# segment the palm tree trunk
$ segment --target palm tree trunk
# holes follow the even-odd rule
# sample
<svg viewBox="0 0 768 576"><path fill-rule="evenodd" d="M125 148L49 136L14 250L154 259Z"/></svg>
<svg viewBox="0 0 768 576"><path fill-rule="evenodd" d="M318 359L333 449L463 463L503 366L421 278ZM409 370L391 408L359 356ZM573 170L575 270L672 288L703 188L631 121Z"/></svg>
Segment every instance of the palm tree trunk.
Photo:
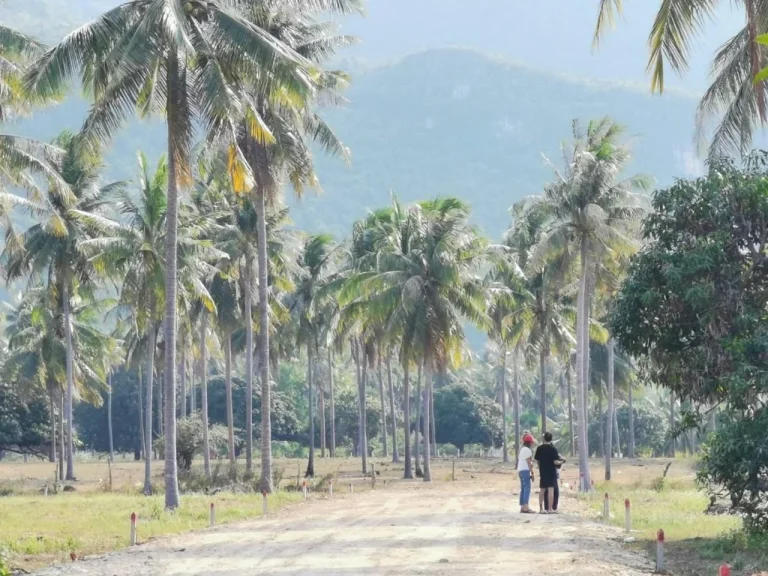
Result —
<svg viewBox="0 0 768 576"><path fill-rule="evenodd" d="M271 430L271 396L269 325L268 275L266 211L265 189L259 188L256 193L257 227L258 280L259 302L259 324L260 330L258 342L262 392L261 399L261 489L270 494L273 490ZM276 377L280 378L277 370Z"/></svg>
<svg viewBox="0 0 768 576"><path fill-rule="evenodd" d="M392 379L391 358L391 354L388 352L386 360L387 373L389 393L391 419L392 425L391 429L392 431L393 463L399 463L400 461L397 439L396 424L396 414L394 388Z"/></svg>
<svg viewBox="0 0 768 576"><path fill-rule="evenodd" d="M59 394L59 459L58 466L59 480L63 481L65 476L64 472L65 460L65 429L64 425L65 415L65 394L60 389Z"/></svg>
<svg viewBox="0 0 768 576"><path fill-rule="evenodd" d="M628 436L628 448L627 453L628 457L634 459L635 457L635 435L634 422L633 399L633 387L631 382L629 386L628 397L629 425Z"/></svg>
<svg viewBox="0 0 768 576"><path fill-rule="evenodd" d="M53 386L49 386L49 400L50 422L50 439L49 462L56 462L56 425L55 402L54 394L55 390Z"/></svg>
<svg viewBox="0 0 768 576"><path fill-rule="evenodd" d="M177 292L178 288L177 257L178 207L179 203L177 178L184 168L178 164L183 159L182 152L178 148L178 136L175 131L180 122L179 115L180 110L187 105L185 95L186 80L184 72L180 69L178 56L175 50L171 50L167 58L167 98L166 109L168 132L168 185L166 223L165 269L166 274L165 283L164 337L165 355L164 369L165 411L164 449L165 453L165 509L179 508L180 502L176 448L176 400L175 396L176 370Z"/></svg>
<svg viewBox="0 0 768 576"><path fill-rule="evenodd" d="M155 392L156 432L157 437L164 436L163 417L163 411L162 390L163 386L162 377L162 371L158 368L157 379L157 386L154 386Z"/></svg>
<svg viewBox="0 0 768 576"><path fill-rule="evenodd" d="M614 406L613 411L613 431L614 447L615 449L613 453L619 458L623 457L622 456L621 448L620 435L618 425L618 411ZM615 395L615 388L614 393Z"/></svg>
<svg viewBox="0 0 768 576"><path fill-rule="evenodd" d="M145 414L145 421L146 425L145 436L145 472L143 493L146 495L152 495L151 472L152 450L152 429L154 369L154 363L156 343L156 330L154 326L150 326L148 334L149 338L147 356L147 382Z"/></svg>
<svg viewBox="0 0 768 576"><path fill-rule="evenodd" d="M611 481L611 470L613 450L613 437L614 415L614 388L615 384L614 375L614 342L612 338L607 343L608 353L608 425L606 431L606 445L607 449L605 457L605 481Z"/></svg>
<svg viewBox="0 0 768 576"><path fill-rule="evenodd" d="M381 350L379 346L377 364L378 379L380 396L381 416L382 438L383 448L383 456L388 458L388 446L387 427L386 408L384 392Z"/></svg>
<svg viewBox="0 0 768 576"><path fill-rule="evenodd" d="M330 457L335 458L336 438L335 402L334 389L333 360L333 354L332 347L328 346L328 353L329 378L330 412Z"/></svg>
<svg viewBox="0 0 768 576"><path fill-rule="evenodd" d="M508 440L507 417L507 400L506 377L507 351L506 346L502 345L501 350L501 363L499 377L501 394L502 416L503 452L503 463L509 463Z"/></svg>
<svg viewBox="0 0 768 576"><path fill-rule="evenodd" d="M367 401L366 397L368 370L368 361L364 345L362 348L362 354L360 394L360 425L361 429L360 440L360 450L362 461L362 474L367 474L368 445L367 438Z"/></svg>
<svg viewBox="0 0 768 576"><path fill-rule="evenodd" d="M75 480L74 469L74 434L73 411L74 380L73 371L73 357L72 330L70 315L70 298L68 281L65 278L62 283L63 287L62 301L64 310L65 333L66 345L66 378L67 382L66 391L66 397L67 441L67 453L66 480Z"/></svg>
<svg viewBox="0 0 768 576"><path fill-rule="evenodd" d="M515 445L515 458L517 459L520 449L521 432L520 427L520 392L519 388L518 347L515 346L513 362L514 360L513 373L513 413L514 423Z"/></svg>
<svg viewBox="0 0 768 576"><path fill-rule="evenodd" d="M575 451L574 421L573 414L574 408L573 403L572 392L570 352L566 364L566 370L565 375L567 390L568 415L569 427L569 435L570 439L569 446L569 453L570 457L574 457Z"/></svg>
<svg viewBox="0 0 768 576"><path fill-rule="evenodd" d="M410 393L409 370L409 363L406 357L403 360L403 396L404 400L403 404L404 416L404 456L405 460L404 471L404 479L413 479L413 474L411 458L411 453L410 430L411 426L410 409Z"/></svg>
<svg viewBox="0 0 768 576"><path fill-rule="evenodd" d="M142 457L147 452L144 422L144 400L143 393L142 372L140 364L137 370L137 381L138 411L139 427L140 441L142 453Z"/></svg>
<svg viewBox="0 0 768 576"><path fill-rule="evenodd" d="M231 333L227 332L225 336L225 384L228 437L228 455L230 466L230 476L234 478L237 474L234 439L233 401L232 392L232 367L231 344Z"/></svg>
<svg viewBox="0 0 768 576"><path fill-rule="evenodd" d="M179 381L180 385L179 398L179 418L186 418L186 400L187 396L186 375L186 350L184 328L183 321L179 330L179 338L178 347L180 348L179 369Z"/></svg>
<svg viewBox="0 0 768 576"><path fill-rule="evenodd" d="M676 440L674 435L675 417L675 404L674 395L671 391L670 394L669 419L669 432L670 436L669 447L669 457L675 458L676 454Z"/></svg>
<svg viewBox="0 0 768 576"><path fill-rule="evenodd" d="M108 374L108 396L107 409L109 450L109 457L110 461L114 461L113 427L112 422L112 397L113 393L112 388L112 374L111 370Z"/></svg>
<svg viewBox="0 0 768 576"><path fill-rule="evenodd" d="M431 455L436 458L437 454L436 431L436 421L434 411L434 382L430 380L427 386L429 393L428 399L429 415L429 423L430 443Z"/></svg>
<svg viewBox="0 0 768 576"><path fill-rule="evenodd" d="M541 430L542 434L547 433L547 416L546 405L547 401L546 384L546 351L543 345L539 355L540 385L540 398L541 420Z"/></svg>
<svg viewBox="0 0 768 576"><path fill-rule="evenodd" d="M422 363L419 361L417 371L417 388L415 409L416 413L416 418L414 439L415 453L415 468L417 477L423 477L423 472L420 459L420 453L422 452L420 439L421 427L423 422L422 405Z"/></svg>
<svg viewBox="0 0 768 576"><path fill-rule="evenodd" d="M588 344L588 318L587 295L588 284L587 280L589 263L586 241L582 241L581 250L581 267L577 303L577 363L576 378L578 414L578 437L579 469L581 481L580 490L588 491L590 484L590 476L588 456L587 427L586 401L587 385L587 375L586 368L589 351Z"/></svg>
<svg viewBox="0 0 768 576"><path fill-rule="evenodd" d="M246 339L245 362L246 398L246 474L253 475L253 331L252 308L252 260L251 255L247 253L245 256L245 317Z"/></svg>
<svg viewBox="0 0 768 576"><path fill-rule="evenodd" d="M358 423L357 446L355 456L361 457L363 432L363 422L362 399L361 391L362 387L362 376L360 343L358 337L353 337L350 344L351 354L355 363L356 382L358 390Z"/></svg>
<svg viewBox="0 0 768 576"><path fill-rule="evenodd" d="M316 358L315 363L316 367L315 380L317 390L318 404L318 409L320 432L321 458L325 458L326 454L326 423L325 400L325 391L322 378L318 376L319 367L321 363Z"/></svg>
<svg viewBox="0 0 768 576"><path fill-rule="evenodd" d="M431 356L426 356L424 364L424 377L425 381L424 394L425 409L424 412L424 426L423 430L424 442L424 482L431 482L430 447L431 424L430 411L430 407L432 392L432 365Z"/></svg>
<svg viewBox="0 0 768 576"><path fill-rule="evenodd" d="M599 437L598 444L598 457L604 458L605 454L605 438L606 440L605 428L611 424L606 419L603 419L603 395L602 382L598 382L597 393L597 407L598 433Z"/></svg>
<svg viewBox="0 0 768 576"><path fill-rule="evenodd" d="M190 351L189 349L190 359L189 384L190 410L190 415L195 415L197 407L195 373L196 375L194 356L194 338L190 333Z"/></svg>
<svg viewBox="0 0 768 576"><path fill-rule="evenodd" d="M307 468L305 473L305 477L314 477L314 460L315 438L315 422L313 410L314 398L313 391L314 369L312 344L307 345L307 361L308 405L309 431L309 456Z"/></svg>
<svg viewBox="0 0 768 576"><path fill-rule="evenodd" d="M212 480L212 474L210 456L208 413L207 367L207 350L206 346L207 324L208 312L204 309L201 316L200 341L200 371L201 393L201 411L203 430L203 447L204 471L207 479Z"/></svg>

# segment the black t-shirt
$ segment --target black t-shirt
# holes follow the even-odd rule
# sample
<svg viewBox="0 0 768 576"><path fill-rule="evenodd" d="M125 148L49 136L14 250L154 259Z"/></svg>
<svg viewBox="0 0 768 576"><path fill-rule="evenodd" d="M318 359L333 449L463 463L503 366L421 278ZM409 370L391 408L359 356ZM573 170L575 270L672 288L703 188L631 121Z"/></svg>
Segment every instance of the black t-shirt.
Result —
<svg viewBox="0 0 768 576"><path fill-rule="evenodd" d="M555 462L560 460L560 456L555 446L551 444L543 444L537 447L534 459L538 462L539 466L540 474L542 478L556 478L556 467Z"/></svg>

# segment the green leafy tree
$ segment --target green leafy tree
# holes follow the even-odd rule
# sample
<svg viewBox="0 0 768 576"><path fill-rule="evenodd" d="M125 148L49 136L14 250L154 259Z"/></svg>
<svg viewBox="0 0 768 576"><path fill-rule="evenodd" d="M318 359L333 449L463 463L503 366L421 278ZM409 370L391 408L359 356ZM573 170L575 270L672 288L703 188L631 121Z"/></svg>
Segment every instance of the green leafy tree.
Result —
<svg viewBox="0 0 768 576"><path fill-rule="evenodd" d="M463 383L458 383L440 388L435 391L436 439L440 444L451 444L462 451L470 444L478 444L487 448L494 447L498 448L502 446L504 438L501 423L501 407L494 401L479 394Z"/></svg>
<svg viewBox="0 0 768 576"><path fill-rule="evenodd" d="M765 255L768 232L768 159L763 152L750 156L741 168L731 161L713 162L707 176L694 180L679 180L674 186L655 193L652 214L647 217L643 230L646 247L630 264L626 280L617 297L611 319L611 328L622 348L633 355L650 359L650 378L668 388L676 399L692 403L693 409L683 414L681 428L699 425L705 420L701 412L723 404L731 417L717 431L706 452L698 476L703 485L715 496L725 490L731 497L733 506L743 513L748 527L765 530L768 526L765 491L767 456L757 447L766 443L764 396L766 392L765 366L766 350L765 313L768 297L764 287L766 278Z"/></svg>

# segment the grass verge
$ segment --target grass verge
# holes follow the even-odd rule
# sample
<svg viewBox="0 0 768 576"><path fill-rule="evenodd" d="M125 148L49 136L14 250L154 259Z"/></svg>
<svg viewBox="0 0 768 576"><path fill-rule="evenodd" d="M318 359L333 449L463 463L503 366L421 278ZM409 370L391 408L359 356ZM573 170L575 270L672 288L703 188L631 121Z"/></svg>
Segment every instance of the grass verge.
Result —
<svg viewBox="0 0 768 576"><path fill-rule="evenodd" d="M718 568L724 563L731 565L733 576L742 576L760 574L760 570L768 570L768 539L748 536L741 531L741 519L734 516L704 514L708 504L707 496L697 490L692 478L656 478L646 482L639 481L629 485L609 482L598 484L594 493L586 497L592 510L598 514L602 514L604 494L608 493L611 498L611 523L624 528L625 520L624 500L628 498L631 504L632 518L632 536L636 538L636 546L655 556L656 533L660 529L664 529L666 564L671 573L681 576L702 576L718 574Z"/></svg>
<svg viewBox="0 0 768 576"><path fill-rule="evenodd" d="M215 503L217 524L260 517L262 512L262 496L258 494L234 494L220 493L214 496L191 494L182 497L182 506L177 512L165 512L163 495L148 497L138 494L114 493L66 493L54 496L17 496L0 499L0 517L2 525L0 532L0 553L6 556L9 565L27 570L60 561L68 561L71 551L79 556L96 554L125 547L129 544L129 519L131 512L136 512L138 519L138 540L144 542L155 537L182 533L208 526L210 502ZM280 492L269 496L269 510L275 510L302 497L297 493Z"/></svg>

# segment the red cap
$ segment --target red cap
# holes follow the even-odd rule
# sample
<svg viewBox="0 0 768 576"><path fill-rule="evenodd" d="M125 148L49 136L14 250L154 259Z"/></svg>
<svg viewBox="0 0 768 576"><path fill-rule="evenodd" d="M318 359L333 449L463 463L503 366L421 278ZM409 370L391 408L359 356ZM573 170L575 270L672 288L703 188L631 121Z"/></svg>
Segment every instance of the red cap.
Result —
<svg viewBox="0 0 768 576"><path fill-rule="evenodd" d="M526 443L533 443L534 441L534 439L532 435L528 433L523 436L523 442Z"/></svg>

